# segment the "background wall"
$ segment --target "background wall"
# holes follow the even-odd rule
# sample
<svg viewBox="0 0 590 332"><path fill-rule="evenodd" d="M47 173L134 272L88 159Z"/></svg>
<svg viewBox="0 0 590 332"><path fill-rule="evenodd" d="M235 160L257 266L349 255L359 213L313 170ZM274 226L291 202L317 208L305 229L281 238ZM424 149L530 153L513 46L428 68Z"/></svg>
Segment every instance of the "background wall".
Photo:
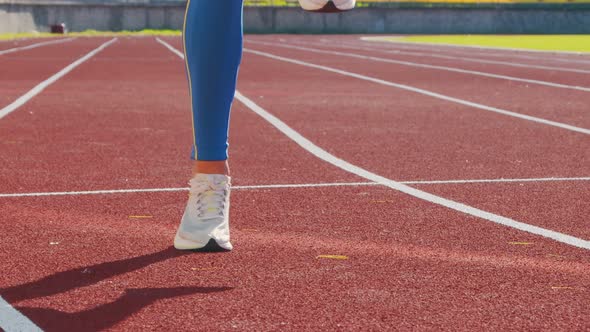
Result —
<svg viewBox="0 0 590 332"><path fill-rule="evenodd" d="M293 7L245 7L244 25L247 32L258 33L399 33L422 34L455 34L498 33L502 34L525 33L590 33L590 6L512 6L482 5L463 7L452 7L441 5L431 8L423 4L405 4L403 6L382 8L359 8L347 13L326 15L309 13ZM134 0L127 3L120 0L116 2L104 1L100 3L90 0L41 2L22 0L0 0L0 33L13 32L48 31L50 25L64 22L70 31L82 31L87 29L116 31L123 30L160 29L178 29L182 27L184 12L184 1L166 1Z"/></svg>

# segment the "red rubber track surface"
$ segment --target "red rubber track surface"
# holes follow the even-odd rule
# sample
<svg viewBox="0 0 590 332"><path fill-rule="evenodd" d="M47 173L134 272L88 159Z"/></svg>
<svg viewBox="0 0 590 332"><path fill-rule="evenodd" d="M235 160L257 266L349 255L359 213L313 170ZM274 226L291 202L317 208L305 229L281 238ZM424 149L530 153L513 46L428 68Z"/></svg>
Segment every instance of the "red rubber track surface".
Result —
<svg viewBox="0 0 590 332"><path fill-rule="evenodd" d="M251 43L246 43L246 47L256 50L267 52L282 56L291 57L304 61L359 73L358 68L362 68L360 74L392 82L404 84L442 94L455 97L463 98L470 101L511 111L574 125L586 128L590 127L590 118L587 114L587 106L590 102L590 93L586 91L577 91L537 85L533 87L532 84L466 74L378 62L367 60L353 60L358 66L350 67L351 58L340 57L272 46L268 46ZM590 87L590 73L582 75L578 74L562 73L569 85ZM552 81L550 77L542 77L524 74L519 70L502 73L511 76ZM384 57L379 54L370 53L365 51L355 51L351 53ZM418 62L410 57L402 58L388 56L393 59ZM479 71L496 72L489 68L485 69L479 68ZM429 64L442 65L437 61L433 62L427 60ZM454 67L451 63L443 65ZM420 63L428 63L421 59Z"/></svg>
<svg viewBox="0 0 590 332"><path fill-rule="evenodd" d="M590 71L590 56L576 55L570 55L566 58L555 54L534 53L505 55L507 51L502 51L501 56L488 56L496 51L487 50L483 54L481 50L448 48L444 49L425 46L402 45L390 43L384 45L380 43L358 40L317 37L312 37L299 40L297 38L289 39L289 45L332 50L395 60L458 68L532 79L549 81L557 83L567 84L590 85L590 79L587 73L575 71ZM266 36L252 36L248 40L254 42L258 41L276 43L281 43L282 37L276 36L270 38ZM541 66L550 67L558 69L525 68L519 65L532 66ZM479 63L475 61L494 61ZM508 64L516 64L520 66L512 66ZM447 75L444 71L440 74Z"/></svg>
<svg viewBox="0 0 590 332"><path fill-rule="evenodd" d="M48 41L56 40L61 39L58 37L53 37L49 38L26 38L6 40L0 40L0 51L4 51L9 49L27 46Z"/></svg>
<svg viewBox="0 0 590 332"><path fill-rule="evenodd" d="M169 192L12 198L0 197L0 232L6 235L0 249L0 296L45 330L333 330L585 330L590 324L587 316L590 260L588 251L471 217L379 186L243 189L232 191L232 253L216 254L183 253L170 248L185 203L186 192ZM477 110L380 85L245 53L239 79L239 91L332 154L381 175L400 181L416 180L480 179L589 176L588 135ZM191 132L183 62L152 38L122 38L0 121L0 194L83 190L185 187L190 172L189 149ZM527 223L587 239L588 181L500 183L418 184L417 188ZM353 182L365 180L318 160L236 100L232 114L230 152L234 185ZM404 84L416 83L398 66L268 47L250 47L366 75L386 75L391 69ZM98 46L105 39L89 39L63 44L61 57ZM455 97L477 98L498 84L476 79L479 91L455 90ZM525 107L537 117L551 113L550 108ZM346 255L347 260L321 259L317 255ZM546 98L536 86L528 98ZM504 90L496 99L500 103L511 96ZM571 111L556 111L551 115L561 119ZM444 82L429 82L433 89L443 89ZM179 48L179 38L163 38ZM334 37L354 44L356 37Z"/></svg>
<svg viewBox="0 0 590 332"><path fill-rule="evenodd" d="M289 38L289 42L310 44L318 42L329 45L348 46L373 48L390 51L416 52L434 55L456 56L458 61L454 65L460 64L465 65L469 63L458 58L472 58L477 59L518 63L534 65L548 66L579 70L590 70L590 55L586 53L582 54L576 53L572 54L557 52L540 52L528 50L507 50L489 48L485 49L469 47L437 45L402 43L395 43L380 41L374 41L362 40L363 37L370 37L372 36L353 36L354 40L350 38L352 36L331 36L327 38L324 36L304 36L300 38L293 36ZM276 36L270 39L276 40L280 40L281 36ZM423 55L414 54L418 57L413 59L422 59ZM559 79L559 75L554 75L554 78Z"/></svg>
<svg viewBox="0 0 590 332"><path fill-rule="evenodd" d="M9 53L0 56L0 65L2 76L2 80L0 80L0 102L2 106L9 104L44 80L48 78L72 62L81 57L107 40L103 38L80 38L74 42L70 42L46 45L36 48Z"/></svg>

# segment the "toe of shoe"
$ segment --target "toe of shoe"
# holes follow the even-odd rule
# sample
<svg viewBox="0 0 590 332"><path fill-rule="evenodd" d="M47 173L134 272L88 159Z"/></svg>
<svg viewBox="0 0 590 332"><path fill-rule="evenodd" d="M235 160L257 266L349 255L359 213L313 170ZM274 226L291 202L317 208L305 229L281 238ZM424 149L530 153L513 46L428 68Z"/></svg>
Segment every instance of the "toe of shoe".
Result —
<svg viewBox="0 0 590 332"><path fill-rule="evenodd" d="M174 239L174 246L176 249L183 250L190 250L199 249L204 247L207 245L208 241L204 242L201 242L187 239L183 237L178 233L177 233Z"/></svg>
<svg viewBox="0 0 590 332"><path fill-rule="evenodd" d="M179 250L194 250L213 251L211 252L220 251L231 251L233 248L232 244L228 241L224 241L213 239L209 239L203 242L199 241L190 240L183 237L179 234L176 234L174 241L174 247Z"/></svg>

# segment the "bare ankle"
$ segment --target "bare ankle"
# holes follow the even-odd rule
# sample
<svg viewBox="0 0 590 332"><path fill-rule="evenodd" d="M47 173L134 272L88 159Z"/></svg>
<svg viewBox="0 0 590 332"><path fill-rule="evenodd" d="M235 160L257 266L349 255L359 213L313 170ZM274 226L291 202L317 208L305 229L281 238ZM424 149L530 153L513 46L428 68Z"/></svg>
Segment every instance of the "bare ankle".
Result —
<svg viewBox="0 0 590 332"><path fill-rule="evenodd" d="M229 168L227 160L221 161L200 161L198 160L194 162L193 171L193 175L198 173L209 174L220 174L229 175Z"/></svg>

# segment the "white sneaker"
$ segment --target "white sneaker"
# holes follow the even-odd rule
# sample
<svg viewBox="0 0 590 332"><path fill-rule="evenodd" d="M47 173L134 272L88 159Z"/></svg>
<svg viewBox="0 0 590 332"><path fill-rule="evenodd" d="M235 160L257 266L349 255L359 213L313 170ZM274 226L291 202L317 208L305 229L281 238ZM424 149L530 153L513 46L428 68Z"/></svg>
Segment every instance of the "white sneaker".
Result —
<svg viewBox="0 0 590 332"><path fill-rule="evenodd" d="M218 252L219 248L230 251L233 247L230 242L229 218L230 200L230 177L222 174L198 174L190 180L190 187L189 199L179 227L174 240L174 248L182 250L207 249Z"/></svg>

